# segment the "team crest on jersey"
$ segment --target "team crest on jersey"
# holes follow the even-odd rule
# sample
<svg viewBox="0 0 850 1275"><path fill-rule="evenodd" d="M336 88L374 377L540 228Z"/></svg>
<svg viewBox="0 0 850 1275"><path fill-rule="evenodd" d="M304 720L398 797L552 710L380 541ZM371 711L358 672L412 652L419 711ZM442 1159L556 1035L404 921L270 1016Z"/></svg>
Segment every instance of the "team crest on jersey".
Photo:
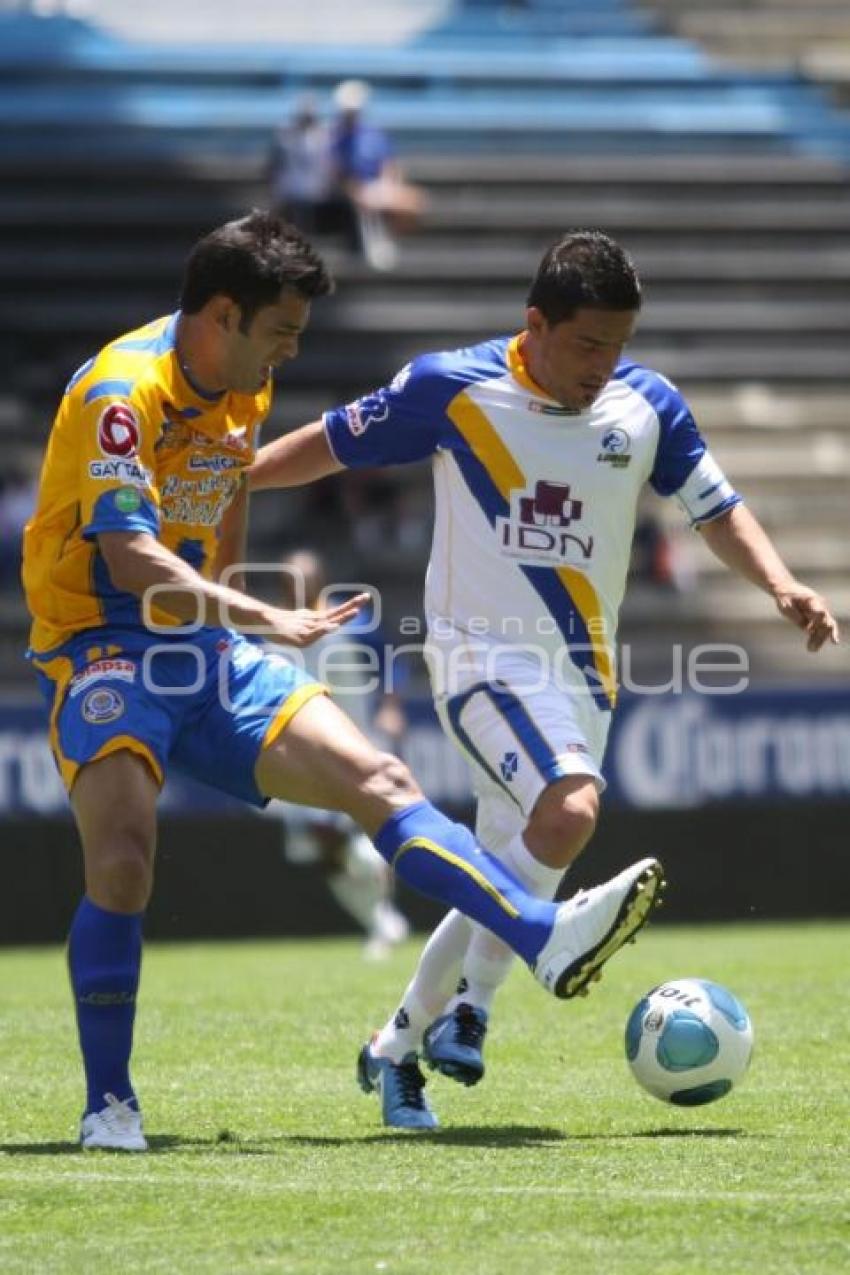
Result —
<svg viewBox="0 0 850 1275"><path fill-rule="evenodd" d="M192 434L190 426L183 420L179 416L169 403L164 408L165 418L162 423L160 436L155 445L154 450L158 453L169 453L179 450L188 445Z"/></svg>
<svg viewBox="0 0 850 1275"><path fill-rule="evenodd" d="M597 461L610 464L613 468L620 469L628 467L632 458L630 452L631 441L627 432L620 427L612 427L605 432L601 440L601 450L597 456Z"/></svg>
<svg viewBox="0 0 850 1275"><path fill-rule="evenodd" d="M127 403L112 403L103 412L98 423L98 444L102 453L107 457L125 459L135 455L139 446L140 432L138 419L132 408Z"/></svg>
<svg viewBox="0 0 850 1275"><path fill-rule="evenodd" d="M582 520L583 502L572 497L570 485L541 480L531 489L511 491L511 517L497 517L496 529L503 552L513 557L556 565L573 561L586 562L593 554L593 535L583 536L575 525Z"/></svg>

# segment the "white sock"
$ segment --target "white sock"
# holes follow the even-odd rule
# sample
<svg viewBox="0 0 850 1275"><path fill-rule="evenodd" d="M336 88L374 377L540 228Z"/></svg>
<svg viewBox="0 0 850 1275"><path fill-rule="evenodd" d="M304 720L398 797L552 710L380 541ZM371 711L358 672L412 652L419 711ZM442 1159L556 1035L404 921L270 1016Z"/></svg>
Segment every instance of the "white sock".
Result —
<svg viewBox="0 0 850 1275"><path fill-rule="evenodd" d="M397 1010L377 1035L372 1046L375 1053L399 1063L407 1053L419 1051L425 1029L441 1011L457 982L472 932L472 924L460 911L450 911L432 934L423 951L414 975Z"/></svg>
<svg viewBox="0 0 850 1275"><path fill-rule="evenodd" d="M472 925L472 933L456 994L447 1004L444 1012L452 1012L458 1004L465 1002L489 1012L496 992L507 977L515 958L513 951L501 940L480 925ZM521 833L517 833L505 849L501 857L504 863L535 897L549 899L553 898L564 875L565 869L553 869L542 863L533 856L525 844Z"/></svg>

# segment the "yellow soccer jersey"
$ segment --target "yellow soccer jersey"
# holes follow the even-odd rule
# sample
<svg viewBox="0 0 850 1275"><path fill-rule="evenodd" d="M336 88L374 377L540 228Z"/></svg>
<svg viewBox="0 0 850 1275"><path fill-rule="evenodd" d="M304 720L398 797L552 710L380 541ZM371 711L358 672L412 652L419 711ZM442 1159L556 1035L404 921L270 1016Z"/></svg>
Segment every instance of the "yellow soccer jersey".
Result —
<svg viewBox="0 0 850 1275"><path fill-rule="evenodd" d="M97 533L111 531L146 531L208 578L213 571L220 520L239 487L241 473L255 458L259 428L271 405L271 381L256 395L230 393L208 396L189 383L174 350L178 313L157 320L114 341L79 369L66 388L48 443L35 514L24 532L23 583L33 621L30 644L35 654L44 654L82 630L106 625L141 626L140 600L115 588L97 546ZM154 608L155 621L167 625L177 622Z"/></svg>

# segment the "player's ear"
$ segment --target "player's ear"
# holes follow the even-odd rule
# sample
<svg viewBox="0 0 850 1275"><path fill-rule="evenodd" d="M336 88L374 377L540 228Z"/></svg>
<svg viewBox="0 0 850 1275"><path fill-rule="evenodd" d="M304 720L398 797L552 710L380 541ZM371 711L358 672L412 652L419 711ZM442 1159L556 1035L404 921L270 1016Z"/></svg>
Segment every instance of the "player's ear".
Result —
<svg viewBox="0 0 850 1275"><path fill-rule="evenodd" d="M547 325L545 317L540 309L536 306L529 306L526 311L526 326L528 331L536 335L540 334Z"/></svg>
<svg viewBox="0 0 850 1275"><path fill-rule="evenodd" d="M224 331L229 334L239 329L240 310L237 304L229 297L222 295L218 295L211 300L210 304L214 323Z"/></svg>

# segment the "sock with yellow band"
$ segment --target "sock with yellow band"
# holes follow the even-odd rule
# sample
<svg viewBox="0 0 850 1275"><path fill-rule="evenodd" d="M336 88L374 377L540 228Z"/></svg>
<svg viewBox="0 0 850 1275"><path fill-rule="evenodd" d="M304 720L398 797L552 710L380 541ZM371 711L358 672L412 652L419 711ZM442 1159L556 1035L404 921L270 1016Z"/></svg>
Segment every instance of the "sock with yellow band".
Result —
<svg viewBox="0 0 850 1275"><path fill-rule="evenodd" d="M401 879L419 891L463 912L502 939L529 964L533 964L551 934L557 908L553 902L534 898L509 870L479 845L472 833L464 826L451 821L424 799L391 816L375 835L374 844Z"/></svg>

